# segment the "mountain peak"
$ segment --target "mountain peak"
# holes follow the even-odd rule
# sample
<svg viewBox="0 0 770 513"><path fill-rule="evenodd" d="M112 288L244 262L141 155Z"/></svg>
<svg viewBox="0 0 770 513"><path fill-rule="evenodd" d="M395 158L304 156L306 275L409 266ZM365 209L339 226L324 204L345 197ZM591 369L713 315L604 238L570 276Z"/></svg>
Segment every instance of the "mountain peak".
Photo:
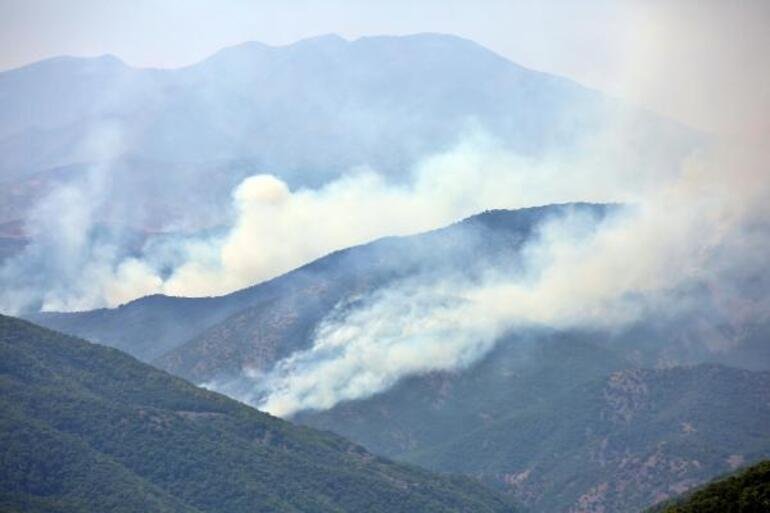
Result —
<svg viewBox="0 0 770 513"><path fill-rule="evenodd" d="M335 33L328 33L301 39L293 43L286 45L282 45L280 46L291 47L310 45L346 44L350 42L350 41Z"/></svg>
<svg viewBox="0 0 770 513"><path fill-rule="evenodd" d="M463 44L472 45L478 47L482 47L478 43L458 35L438 32L419 32L417 33L398 35L379 35L363 36L356 39L352 42L397 40L413 42L437 42L455 44Z"/></svg>
<svg viewBox="0 0 770 513"><path fill-rule="evenodd" d="M299 40L290 44L282 45L271 45L256 41L250 41L221 49L199 63L187 67L192 68L199 64L215 62L230 61L237 63L244 59L250 59L266 53L278 50L304 48L317 48L322 46L341 45L348 44L347 40L336 34L325 34Z"/></svg>
<svg viewBox="0 0 770 513"><path fill-rule="evenodd" d="M0 74L13 73L23 73L36 72L40 70L54 70L58 69L67 70L112 70L129 67L124 61L112 54L104 54L97 56L90 57L66 55L55 56L38 61L16 68L0 72Z"/></svg>

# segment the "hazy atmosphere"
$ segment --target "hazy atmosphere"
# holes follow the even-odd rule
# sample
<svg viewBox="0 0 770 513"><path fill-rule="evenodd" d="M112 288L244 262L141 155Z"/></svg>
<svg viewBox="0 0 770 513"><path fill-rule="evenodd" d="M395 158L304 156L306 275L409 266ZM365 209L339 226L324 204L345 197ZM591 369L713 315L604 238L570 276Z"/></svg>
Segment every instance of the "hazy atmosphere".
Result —
<svg viewBox="0 0 770 513"><path fill-rule="evenodd" d="M704 129L724 128L709 110L714 97L721 95L721 81L727 80L742 93L732 99L739 111L732 115L745 116L758 110L742 103L747 95L768 102L767 91L761 82L739 78L759 70L770 37L766 30L770 9L764 1L745 1L728 4L714 0L646 1L611 2L605 0L533 2L515 0L470 2L460 0L407 2L401 1L233 0L216 4L203 0L176 0L106 3L93 0L74 0L65 4L54 0L6 1L2 5L0 69L9 69L57 55L93 56L111 54L136 67L176 68L193 64L226 47L253 40L272 45L287 45L304 38L333 33L349 39L373 35L403 35L427 32L448 33L471 39L523 66L564 76Z"/></svg>
<svg viewBox="0 0 770 513"><path fill-rule="evenodd" d="M210 389L246 405L248 411L338 433L373 453L437 471L430 487L409 473L425 496L384 490L369 502L333 502L358 495L359 484L340 485L342 496L327 496L317 481L276 497L270 485L246 502L205 502L178 482L176 470L156 472L97 441L112 439L96 431L66 431L72 421L22 406L37 393L36 374L9 374L8 398L30 386L29 395L7 401L17 424L42 422L91 448L158 489L173 511L234 511L262 504L280 504L274 511L380 511L379 500L411 512L420 503L440 511L468 511L465 499L488 511L578 512L644 511L724 473L770 457L770 279L770 157L765 140L770 132L770 4L765 2L671 1L266 1L7 1L0 3L0 310L9 359L36 337L17 368L32 369L55 353L52 338L16 324L12 316L130 354L138 362L81 368L76 355L49 361L77 392L113 373L117 391L135 374L157 402L100 390L104 400L199 448L222 443L222 459L249 428L223 420L235 411L207 395ZM310 441L292 425L272 418L260 444L297 448ZM287 483L303 472L304 457L278 464ZM7 480L0 505L31 496ZM189 381L190 390L163 383L152 366ZM445 472L473 477L457 489L441 480ZM351 463L345 451L328 477ZM63 505L77 488L61 485ZM265 483L242 484L253 494Z"/></svg>

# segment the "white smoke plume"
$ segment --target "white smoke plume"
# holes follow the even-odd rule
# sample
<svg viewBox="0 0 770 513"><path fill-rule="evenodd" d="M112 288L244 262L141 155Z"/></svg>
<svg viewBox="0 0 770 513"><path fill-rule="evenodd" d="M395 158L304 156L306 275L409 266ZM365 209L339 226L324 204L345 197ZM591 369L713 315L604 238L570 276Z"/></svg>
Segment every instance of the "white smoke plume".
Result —
<svg viewBox="0 0 770 513"><path fill-rule="evenodd" d="M26 220L26 231L33 240L22 253L3 262L0 268L0 311L15 313L31 309L52 310L81 310L136 297L157 288L157 283L148 283L144 273L138 272L132 261L120 262L123 254L120 230L102 231L96 213L108 200L107 190L113 177L108 160L122 152L123 138L119 124L103 123L95 127L90 137L84 142L81 152L90 159L104 163L90 167L84 177L76 182L55 188L37 204Z"/></svg>
<svg viewBox="0 0 770 513"><path fill-rule="evenodd" d="M602 137L591 141L581 153L530 159L504 149L502 145L480 129L471 129L456 148L418 162L406 181L394 182L374 170L361 168L316 189L304 188L293 190L275 176L259 173L244 180L232 193L233 223L224 234L150 239L140 254L125 254L117 234L97 238L95 211L109 199L104 182L110 179L109 165L97 166L84 180L58 190L41 202L38 215L30 219L30 230L35 236L27 250L4 264L0 272L5 289L0 298L0 310L11 313L38 308L47 311L71 311L118 305L147 294L160 293L177 296L199 296L224 294L272 278L337 249L359 244L387 235L404 235L436 228L486 209L511 208L574 201L633 201L663 177L636 173L637 166L619 167L623 158ZM113 145L119 145L119 130L112 133Z"/></svg>
<svg viewBox="0 0 770 513"><path fill-rule="evenodd" d="M247 373L253 390L241 398L277 415L286 416L305 409L327 409L342 401L367 397L387 389L405 376L431 371L463 369L483 357L503 334L519 327L545 326L555 328L617 328L645 318L687 314L696 320L715 316L739 329L746 322L767 322L770 310L766 266L770 253L770 161L765 143L770 79L767 68L757 56L767 49L766 15L767 9L683 2L670 7L654 2L639 8L645 13L644 42L637 50L646 62L668 70L672 54L682 58L687 80L686 85L657 74L657 87L669 86L665 93L688 104L682 110L692 119L702 119L719 141L685 161L679 172L646 188L638 188L626 178L621 189L593 179L590 185L620 193L612 200L633 199L633 207L586 233L582 221L569 218L547 226L523 253L529 271L522 279L491 272L488 280L472 283L451 276L440 282L427 282L418 277L371 296L359 306L332 314L318 327L312 346L285 359L265 374ZM718 30L726 25L747 29L737 41ZM751 67L733 73L735 56ZM546 188L559 181L540 184Z"/></svg>
<svg viewBox="0 0 770 513"><path fill-rule="evenodd" d="M23 253L3 266L0 310L14 312L31 308L72 310L115 305L144 294L201 295L225 293L274 276L331 251L384 236L424 231L489 208L510 208L571 201L626 202L632 207L596 227L584 219L571 218L546 226L524 251L527 275L514 279L491 270L487 280L471 283L452 275L431 283L418 277L367 298L358 306L338 309L320 325L311 348L288 357L267 374L250 376L254 392L242 398L284 416L305 408L322 408L385 390L404 376L428 371L464 368L485 355L503 333L521 326L578 327L616 327L652 315L675 315L678 309L701 309L699 298L679 293L690 285L703 285L726 318L737 323L767 315L766 286L757 294L747 294L741 284L761 278L768 255L768 158L764 141L769 114L766 6L687 1L679 2L637 2L633 10L640 20L629 55L628 97L667 99L672 110L723 140L670 167L646 167L635 161L641 143L625 130L623 119L610 121L607 129L577 151L533 159L510 153L480 131L471 132L458 147L417 164L408 180L394 184L372 169L360 169L316 189L291 189L276 177L258 173L242 182L233 195L234 224L222 235L149 243L140 254L126 256L112 240L96 237L92 205L101 201L101 172L79 186L58 191L44 202L29 224L44 234ZM640 153L658 154L661 148L643 146Z"/></svg>
<svg viewBox="0 0 770 513"><path fill-rule="evenodd" d="M286 416L305 409L327 409L342 401L363 398L389 388L402 377L428 371L462 369L482 358L507 331L528 327L614 329L650 316L675 316L703 306L702 298L683 296L680 291L687 285L704 284L724 302L719 313L738 324L746 319L766 318L770 305L766 296L751 299L726 288L740 276L761 272L763 257L748 261L743 256L748 249L766 257L770 252L770 239L752 232L747 228L764 220L757 214L764 212L768 189L764 174L741 172L748 163L710 156L704 163L699 157L690 162L680 180L643 199L639 204L596 225L594 220L570 217L546 224L523 252L527 273L517 279L491 270L487 279L477 284L450 277L438 282L427 282L418 277L378 293L351 310L329 316L318 329L311 349L292 354L266 375L252 374L253 393L240 397L275 415Z"/></svg>

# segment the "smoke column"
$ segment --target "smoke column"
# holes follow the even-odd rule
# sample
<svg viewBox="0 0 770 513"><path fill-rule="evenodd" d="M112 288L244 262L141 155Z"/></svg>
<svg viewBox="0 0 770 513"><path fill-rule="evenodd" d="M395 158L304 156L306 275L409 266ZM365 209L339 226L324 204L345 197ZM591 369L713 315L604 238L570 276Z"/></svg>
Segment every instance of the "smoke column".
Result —
<svg viewBox="0 0 770 513"><path fill-rule="evenodd" d="M649 317L703 319L716 316L738 329L746 323L767 322L770 309L765 263L770 255L770 195L767 150L761 142L767 134L769 76L762 58L768 44L767 9L746 4L728 6L682 2L669 7L656 3L637 6L643 38L629 66L640 65L629 79L639 97L658 94L661 87L675 101L683 100L682 115L702 122L715 136L712 144L685 161L677 175L637 194L633 208L601 225L584 238L574 219L564 219L545 227L523 252L529 271L524 279L500 275L491 269L486 283L468 283L454 277L428 282L417 277L374 295L356 309L331 316L318 327L312 348L291 355L266 374L248 374L254 390L242 398L274 414L286 416L304 409L326 409L342 401L364 398L387 389L404 376L438 370L462 369L481 359L504 333L523 327L615 329ZM671 54L681 58L684 70L672 70ZM741 29L741 36L735 41L727 29ZM747 67L735 70L735 57Z"/></svg>

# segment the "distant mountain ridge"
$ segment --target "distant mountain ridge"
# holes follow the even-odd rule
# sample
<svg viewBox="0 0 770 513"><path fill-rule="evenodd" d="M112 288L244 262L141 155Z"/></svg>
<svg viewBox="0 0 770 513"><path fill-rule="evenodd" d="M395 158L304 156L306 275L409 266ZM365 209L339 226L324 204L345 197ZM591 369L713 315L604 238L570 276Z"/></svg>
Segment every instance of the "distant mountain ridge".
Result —
<svg viewBox="0 0 770 513"><path fill-rule="evenodd" d="M628 107L566 79L523 68L469 40L437 33L408 36L379 36L348 41L336 36L324 36L277 48L253 42L227 48L194 65L170 70L132 68L111 55L94 58L59 57L0 73L0 179L6 186L0 196L0 223L24 218L27 208L48 189L82 179L95 170L110 177L103 194L110 199L97 214L105 221L120 211L122 220L137 228L176 225L209 226L223 221L222 205L228 203L230 191L247 175L271 172L294 186L316 187L358 166L370 167L397 181L409 175L411 168L427 156L453 148L474 129L487 134L504 148L522 155L543 155L552 151L569 152L601 132L615 115L625 120L635 145L653 145L657 154L682 155L693 144L692 132L674 123ZM641 161L652 157L640 151ZM135 194L152 189L153 195Z"/></svg>

